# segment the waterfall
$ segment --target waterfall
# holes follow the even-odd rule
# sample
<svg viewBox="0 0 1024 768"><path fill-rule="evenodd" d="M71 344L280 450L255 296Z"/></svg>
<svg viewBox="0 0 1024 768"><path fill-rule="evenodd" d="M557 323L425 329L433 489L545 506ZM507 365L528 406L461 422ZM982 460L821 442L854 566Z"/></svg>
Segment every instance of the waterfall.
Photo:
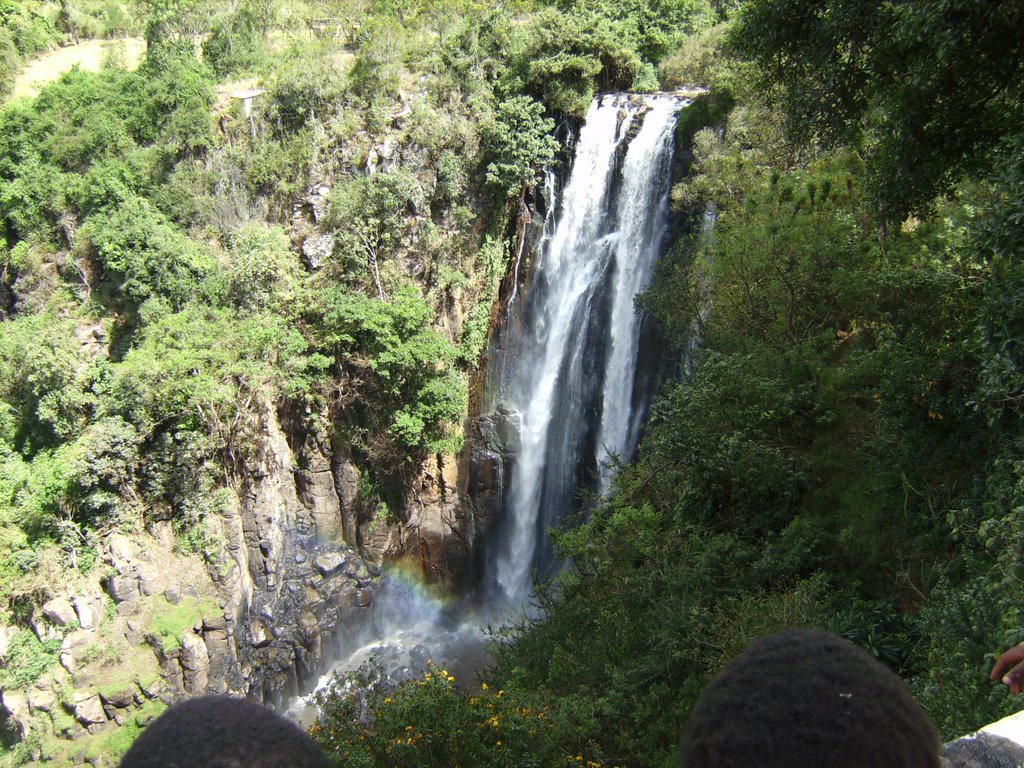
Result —
<svg viewBox="0 0 1024 768"><path fill-rule="evenodd" d="M514 453L506 474L502 521L485 577L499 597L517 604L529 594L531 569L547 570L553 558L544 532L574 509L579 492L603 493L610 480L609 464L616 458L628 460L635 448L650 392L636 385L642 320L634 309L634 296L645 288L664 239L676 112L684 103L675 96L603 96L592 104L578 138L572 169L561 197L553 230L545 234L527 286L513 309L518 325L493 355L489 399L517 430Z"/></svg>
<svg viewBox="0 0 1024 768"><path fill-rule="evenodd" d="M676 112L687 102L676 96L604 96L593 102L575 144L575 155L565 187L559 191L555 173L548 171L545 184L547 207L534 263L529 266L529 251L517 248L512 268L515 279L499 340L492 350L485 398L491 413L482 419L492 426L484 451L491 456L512 452L507 466L496 466L502 515L485 562L482 590L488 600L483 610L446 604L394 571L389 575L367 625L347 639L338 662L320 683L327 685L333 673L351 670L371 657L397 679L420 667L427 657L475 670L483 655L483 622L503 618L529 595L531 571L551 568L553 557L545 532L574 510L578 492L602 493L607 488L611 473L602 467L614 457L631 459L652 392L640 358L644 340L643 319L633 309L634 296L646 287L665 238ZM309 700L299 698L292 709L298 718Z"/></svg>

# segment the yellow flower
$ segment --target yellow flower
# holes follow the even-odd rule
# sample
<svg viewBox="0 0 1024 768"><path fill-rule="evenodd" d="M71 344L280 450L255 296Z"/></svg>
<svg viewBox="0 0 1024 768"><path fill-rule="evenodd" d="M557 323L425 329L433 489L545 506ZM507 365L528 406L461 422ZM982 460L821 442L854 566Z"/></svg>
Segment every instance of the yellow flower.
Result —
<svg viewBox="0 0 1024 768"><path fill-rule="evenodd" d="M483 682L481 685L482 690L486 691L487 689L488 691L488 686L486 682Z"/></svg>

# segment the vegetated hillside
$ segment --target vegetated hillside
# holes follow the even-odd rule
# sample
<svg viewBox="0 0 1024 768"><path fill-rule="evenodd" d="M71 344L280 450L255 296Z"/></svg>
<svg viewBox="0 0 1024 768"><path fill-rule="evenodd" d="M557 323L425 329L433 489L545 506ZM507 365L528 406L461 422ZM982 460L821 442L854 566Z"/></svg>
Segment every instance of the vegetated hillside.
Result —
<svg viewBox="0 0 1024 768"><path fill-rule="evenodd" d="M640 765L670 765L681 725L703 682L742 647L774 628L794 624L827 627L858 642L905 677L946 738L966 733L1020 705L987 678L993 654L1021 640L1022 367L1023 156L1021 46L1000 43L1023 21L1019 3L865 3L752 0L726 26L686 45L664 72L707 73L707 121L725 131L696 131L697 174L673 192L678 205L712 205L718 221L694 252L667 259L643 303L658 314L679 349L693 349L681 378L661 395L636 462L620 474L615 491L584 527L560 535L561 550L574 566L541 597L546 616L525 626L501 650L491 683L538 693L602 755Z"/></svg>

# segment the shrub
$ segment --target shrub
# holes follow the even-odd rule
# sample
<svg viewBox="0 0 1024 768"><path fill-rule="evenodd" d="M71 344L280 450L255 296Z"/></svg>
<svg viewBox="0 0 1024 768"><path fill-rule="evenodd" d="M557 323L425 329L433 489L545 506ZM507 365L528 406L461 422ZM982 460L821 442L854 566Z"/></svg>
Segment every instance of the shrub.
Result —
<svg viewBox="0 0 1024 768"><path fill-rule="evenodd" d="M534 183L541 167L552 160L559 146L552 136L555 122L544 116L542 105L526 96L516 96L498 105L494 121L484 126L484 143L489 161L487 168L487 185L498 198L507 198L519 195L525 187Z"/></svg>
<svg viewBox="0 0 1024 768"><path fill-rule="evenodd" d="M458 765L503 768L511 765L541 768L597 768L600 764L577 752L565 731L544 705L526 694L491 689L485 684L477 694L464 693L456 688L454 675L430 663L421 678L396 684L385 680L379 671L366 670L336 683L319 697L320 716L310 732L335 764L360 768L403 766L422 768L447 768Z"/></svg>
<svg viewBox="0 0 1024 768"><path fill-rule="evenodd" d="M15 80L21 68L21 58L12 36L8 30L0 26L0 102L5 101L13 92Z"/></svg>
<svg viewBox="0 0 1024 768"><path fill-rule="evenodd" d="M152 296L163 297L178 307L195 294L199 285L214 269L213 258L204 247L190 240L145 199L132 196L116 208L106 210L87 219L80 233L109 277L117 281L121 292L133 302L140 303Z"/></svg>
<svg viewBox="0 0 1024 768"><path fill-rule="evenodd" d="M325 116L333 113L343 101L347 82L346 72L323 50L315 48L311 51L293 52L276 68L274 79L269 85L267 118L278 136L285 136L298 130L315 118L326 123Z"/></svg>
<svg viewBox="0 0 1024 768"><path fill-rule="evenodd" d="M58 638L40 641L33 631L26 629L22 629L15 633L10 639L3 666L0 666L0 686L7 688L27 689L49 669L57 664L62 640Z"/></svg>

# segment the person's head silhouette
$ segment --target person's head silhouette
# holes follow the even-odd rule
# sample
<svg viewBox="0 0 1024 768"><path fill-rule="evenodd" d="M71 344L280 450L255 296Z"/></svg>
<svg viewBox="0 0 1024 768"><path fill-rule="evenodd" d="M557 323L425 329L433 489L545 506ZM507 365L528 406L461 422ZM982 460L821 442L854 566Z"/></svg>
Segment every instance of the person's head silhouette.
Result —
<svg viewBox="0 0 1024 768"><path fill-rule="evenodd" d="M729 663L704 689L685 726L681 744L681 761L684 768L854 768L939 768L939 741L933 727L900 678L860 648L833 634L808 630L788 630L760 640Z"/></svg>
<svg viewBox="0 0 1024 768"><path fill-rule="evenodd" d="M275 712L254 702L222 696L208 696L185 701L170 708L146 728L121 759L120 768L329 768L330 764L317 745L297 726Z"/></svg>

